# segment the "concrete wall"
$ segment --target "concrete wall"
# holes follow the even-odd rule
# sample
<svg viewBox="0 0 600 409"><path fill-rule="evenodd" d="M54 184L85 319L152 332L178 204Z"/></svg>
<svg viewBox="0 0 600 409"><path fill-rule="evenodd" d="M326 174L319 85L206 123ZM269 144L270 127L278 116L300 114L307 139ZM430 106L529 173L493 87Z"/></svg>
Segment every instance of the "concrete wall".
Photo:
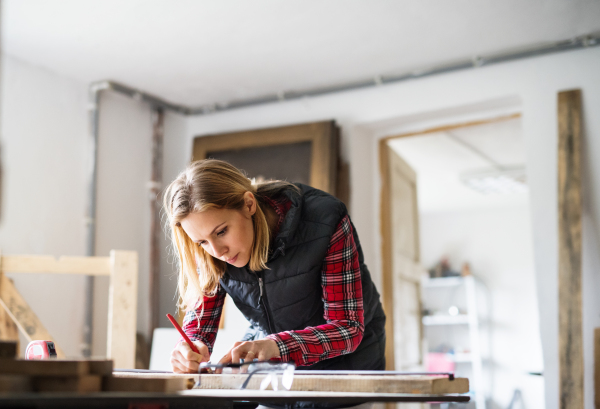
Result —
<svg viewBox="0 0 600 409"><path fill-rule="evenodd" d="M556 93L561 90L582 87L586 132L584 159L584 214L585 220L583 274L584 332L586 399L586 408L593 408L593 328L600 326L600 299L593 294L600 281L598 256L592 251L598 247L598 230L600 226L600 164L591 159L600 155L600 138L594 138L600 131L600 118L591 114L600 110L600 81L596 78L600 68L600 49L595 48L522 60L375 88L231 111L190 119L188 123L188 144L196 135L330 119L336 119L342 128L344 156L351 162L352 193L351 198L354 219L366 253L367 261L376 276L380 275L379 186L377 151L378 138L393 130L383 125L394 118L394 132L425 128L437 119L438 123L454 122L458 115L448 115L453 109L463 107L477 111L477 105L508 98L522 101L523 124L528 160L527 165L530 184L535 265L544 365L546 406L550 408L558 407L557 205L556 183L557 165L557 134ZM457 109L464 116L469 114L465 110Z"/></svg>

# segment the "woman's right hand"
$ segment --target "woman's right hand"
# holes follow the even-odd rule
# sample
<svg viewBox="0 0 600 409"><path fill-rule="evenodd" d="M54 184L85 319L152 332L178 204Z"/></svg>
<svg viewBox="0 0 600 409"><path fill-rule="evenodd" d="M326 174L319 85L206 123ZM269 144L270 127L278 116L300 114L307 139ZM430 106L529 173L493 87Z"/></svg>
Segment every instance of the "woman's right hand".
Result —
<svg viewBox="0 0 600 409"><path fill-rule="evenodd" d="M171 362L173 373L198 373L199 364L202 362L208 362L210 358L210 355L208 347L200 341L192 341L200 353L201 354L195 353L185 341L181 341L171 353Z"/></svg>

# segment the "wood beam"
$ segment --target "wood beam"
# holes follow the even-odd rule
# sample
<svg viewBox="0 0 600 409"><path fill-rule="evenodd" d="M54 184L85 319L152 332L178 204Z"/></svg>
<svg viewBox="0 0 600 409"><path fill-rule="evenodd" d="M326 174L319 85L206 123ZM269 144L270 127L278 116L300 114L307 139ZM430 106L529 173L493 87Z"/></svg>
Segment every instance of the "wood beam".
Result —
<svg viewBox="0 0 600 409"><path fill-rule="evenodd" d="M111 258L111 273L109 289L109 302L107 356L114 360L115 368L135 368L135 362L137 315L138 267L138 256L136 251L117 251L113 250L110 252Z"/></svg>
<svg viewBox="0 0 600 409"><path fill-rule="evenodd" d="M0 259L0 271L15 273L46 273L75 274L107 276L110 275L110 265L108 257L61 257L57 259L52 256L2 256Z"/></svg>
<svg viewBox="0 0 600 409"><path fill-rule="evenodd" d="M561 409L584 409L584 371L582 325L582 241L581 237L582 223L581 218L582 210L581 187L581 145L582 123L581 112L582 106L580 90L571 90L558 93L558 203L559 269L558 274L559 308L559 404Z"/></svg>
<svg viewBox="0 0 600 409"><path fill-rule="evenodd" d="M4 308L0 306L0 341L11 341L16 342L16 352L15 356L17 356L19 352L19 342L18 327ZM2 266L1 251L0 254L0 274L2 274ZM1 352L0 356L4 356Z"/></svg>

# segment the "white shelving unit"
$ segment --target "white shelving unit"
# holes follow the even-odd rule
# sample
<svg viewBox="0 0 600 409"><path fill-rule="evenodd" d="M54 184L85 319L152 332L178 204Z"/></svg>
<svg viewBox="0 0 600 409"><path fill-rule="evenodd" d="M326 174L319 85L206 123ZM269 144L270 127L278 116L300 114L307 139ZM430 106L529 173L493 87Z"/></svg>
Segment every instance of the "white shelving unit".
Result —
<svg viewBox="0 0 600 409"><path fill-rule="evenodd" d="M468 333L470 352L466 353L447 354L447 358L455 363L470 364L472 368L472 377L470 380L471 389L474 393L474 400L477 409L485 409L486 407L483 385L483 373L479 319L475 278L471 275L463 277L431 278L424 278L421 283L423 304L427 308L428 289L457 289L464 285L464 292L466 296L466 310L456 315L426 315L422 317L422 322L424 327L443 326L457 326L457 328L464 328ZM445 305L446 311L453 305ZM425 336L427 339L427 333L425 330Z"/></svg>

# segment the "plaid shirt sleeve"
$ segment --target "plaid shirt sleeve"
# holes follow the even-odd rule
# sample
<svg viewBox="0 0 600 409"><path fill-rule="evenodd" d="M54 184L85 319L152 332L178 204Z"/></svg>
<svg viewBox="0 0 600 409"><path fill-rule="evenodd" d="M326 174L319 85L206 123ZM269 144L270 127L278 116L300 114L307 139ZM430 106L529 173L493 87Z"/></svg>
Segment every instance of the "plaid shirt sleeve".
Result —
<svg viewBox="0 0 600 409"><path fill-rule="evenodd" d="M348 216L345 216L338 225L330 241L329 247L323 264L321 281L324 306L324 316L326 324L295 331L287 331L267 336L277 343L281 354L281 360L285 362L293 361L297 366L304 366L313 364L326 359L353 352L358 346L362 340L364 332L364 315L361 276L358 253L354 240L352 226Z"/></svg>
<svg viewBox="0 0 600 409"><path fill-rule="evenodd" d="M205 296L201 305L196 309L192 309L186 312L183 322L182 328L188 337L193 341L199 340L207 346L211 355L217 333L226 293L219 284L216 295L212 297Z"/></svg>

